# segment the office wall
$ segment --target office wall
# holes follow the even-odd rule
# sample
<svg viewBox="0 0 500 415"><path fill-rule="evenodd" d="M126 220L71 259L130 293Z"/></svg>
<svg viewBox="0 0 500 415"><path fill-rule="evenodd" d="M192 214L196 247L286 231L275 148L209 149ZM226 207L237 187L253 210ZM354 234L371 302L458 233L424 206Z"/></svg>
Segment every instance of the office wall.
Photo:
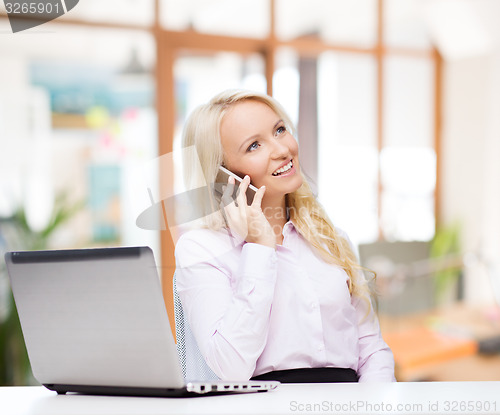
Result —
<svg viewBox="0 0 500 415"><path fill-rule="evenodd" d="M500 284L500 179L500 31L492 16L500 16L500 3L492 1L456 2L470 7L456 19L461 19L454 28L449 28L448 38L458 31L465 33L457 34L452 45L446 39L446 32L436 39L445 59L443 92L442 195L442 209L441 216L444 223L459 221L462 225L462 242L464 252L468 252L465 276L465 296L467 301L473 303L493 301L496 290ZM497 281L492 283L491 278Z"/></svg>

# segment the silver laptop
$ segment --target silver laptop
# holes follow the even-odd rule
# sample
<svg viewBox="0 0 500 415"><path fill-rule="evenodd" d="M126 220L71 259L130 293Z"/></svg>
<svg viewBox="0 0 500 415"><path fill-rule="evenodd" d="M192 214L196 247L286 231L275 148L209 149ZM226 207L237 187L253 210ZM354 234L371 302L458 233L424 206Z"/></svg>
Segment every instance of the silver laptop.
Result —
<svg viewBox="0 0 500 415"><path fill-rule="evenodd" d="M185 396L205 394L267 391L275 388L280 382L270 381L227 382L219 381L186 382L183 377L165 306L153 253L149 247L124 247L120 248L9 252L5 257L12 288L30 361L35 378L46 387L59 393L74 392L94 394L159 396Z"/></svg>

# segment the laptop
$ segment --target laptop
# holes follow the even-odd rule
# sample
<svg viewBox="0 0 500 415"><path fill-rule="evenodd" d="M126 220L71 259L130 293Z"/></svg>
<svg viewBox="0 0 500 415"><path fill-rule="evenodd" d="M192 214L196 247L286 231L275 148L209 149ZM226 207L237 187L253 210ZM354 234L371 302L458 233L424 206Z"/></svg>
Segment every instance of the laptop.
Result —
<svg viewBox="0 0 500 415"><path fill-rule="evenodd" d="M157 396L189 396L222 393L239 393L268 391L277 387L280 382L272 381L227 382L223 381L184 381L162 294L160 282L152 250L147 246L66 250L9 252L4 255L28 353L34 376L45 387L58 393L75 392L87 394Z"/></svg>

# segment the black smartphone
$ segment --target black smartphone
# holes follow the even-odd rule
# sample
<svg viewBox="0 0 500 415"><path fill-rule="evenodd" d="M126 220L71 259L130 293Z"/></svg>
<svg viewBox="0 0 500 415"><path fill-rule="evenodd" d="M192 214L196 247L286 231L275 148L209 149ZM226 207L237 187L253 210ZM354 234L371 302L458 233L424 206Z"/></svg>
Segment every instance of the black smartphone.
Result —
<svg viewBox="0 0 500 415"><path fill-rule="evenodd" d="M217 194L221 198L223 194L223 186L227 186L228 182L229 175L235 179L235 185L233 193L233 199L236 197L239 186L243 179L234 173L222 166L219 166L219 171L215 182L214 189ZM249 185L246 194L248 204L251 204L256 193L258 189L250 183Z"/></svg>

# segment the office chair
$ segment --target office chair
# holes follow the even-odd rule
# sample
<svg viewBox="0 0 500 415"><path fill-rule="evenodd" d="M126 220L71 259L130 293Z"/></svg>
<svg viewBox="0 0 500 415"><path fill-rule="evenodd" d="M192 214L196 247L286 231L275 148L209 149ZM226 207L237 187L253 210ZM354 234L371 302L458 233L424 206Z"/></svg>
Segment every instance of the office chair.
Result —
<svg viewBox="0 0 500 415"><path fill-rule="evenodd" d="M178 294L176 284L176 277L174 272L173 283L174 312L176 336L177 340L176 346L183 375L186 380L194 380L198 381L213 380L219 380L217 376L210 368L205 361L199 349L193 334L185 317L179 295Z"/></svg>

